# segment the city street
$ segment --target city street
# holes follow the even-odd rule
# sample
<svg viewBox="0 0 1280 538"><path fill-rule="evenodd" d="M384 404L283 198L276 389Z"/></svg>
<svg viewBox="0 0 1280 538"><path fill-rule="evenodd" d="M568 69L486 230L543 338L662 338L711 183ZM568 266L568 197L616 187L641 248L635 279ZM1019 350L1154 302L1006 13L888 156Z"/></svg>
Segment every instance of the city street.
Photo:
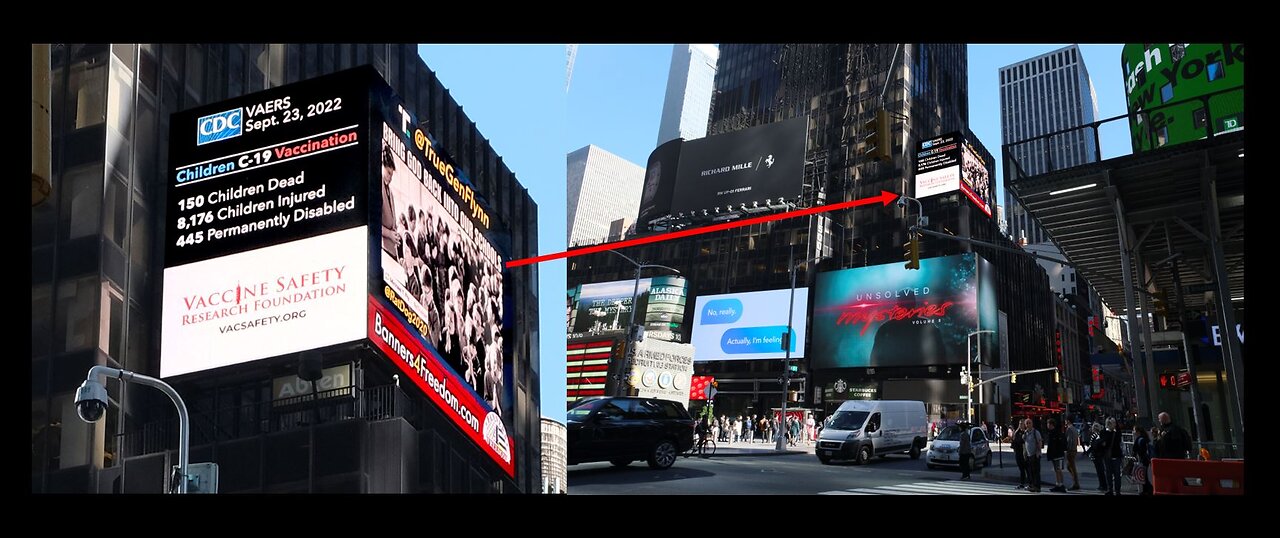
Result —
<svg viewBox="0 0 1280 538"><path fill-rule="evenodd" d="M667 471L654 471L639 461L621 469L606 463L584 464L568 467L569 494L788 494L869 495L939 494L958 495L1033 495L1015 488L1013 483L983 480L981 470L974 471L972 480L961 481L959 470L927 469L923 460L912 460L903 454L876 459L868 465L859 466L842 462L823 466L813 454L811 446L807 452L782 455L725 455L702 459L694 457L680 459ZM1086 494L1101 495L1089 487L1097 482L1088 477L1082 490L1064 494L1047 492L1048 484L1040 495L1051 496ZM1005 466L1017 474L1011 455L1006 454ZM1044 477L1052 481L1052 475L1046 466Z"/></svg>

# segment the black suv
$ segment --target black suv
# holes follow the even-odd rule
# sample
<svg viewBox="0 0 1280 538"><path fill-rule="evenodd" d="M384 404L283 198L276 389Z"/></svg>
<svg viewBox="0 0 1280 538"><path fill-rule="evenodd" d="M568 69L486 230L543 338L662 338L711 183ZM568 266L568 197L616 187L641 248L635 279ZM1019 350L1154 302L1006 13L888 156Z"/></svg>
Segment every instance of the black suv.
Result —
<svg viewBox="0 0 1280 538"><path fill-rule="evenodd" d="M636 460L646 460L651 468L666 469L674 463L678 455L688 450L693 444L695 422L680 403L649 398L621 397L595 397L581 400L567 411L567 442L568 464L608 461L617 466L625 466Z"/></svg>

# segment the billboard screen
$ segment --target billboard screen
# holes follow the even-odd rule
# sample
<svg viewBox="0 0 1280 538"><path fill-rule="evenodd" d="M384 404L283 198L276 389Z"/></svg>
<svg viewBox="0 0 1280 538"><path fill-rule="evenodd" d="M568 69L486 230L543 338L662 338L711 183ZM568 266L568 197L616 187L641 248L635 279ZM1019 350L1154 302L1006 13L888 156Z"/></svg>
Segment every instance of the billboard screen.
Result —
<svg viewBox="0 0 1280 538"><path fill-rule="evenodd" d="M646 338L644 341L636 343L630 376L631 385L636 388L639 397L654 398L679 402L688 408L690 382L693 371L694 346Z"/></svg>
<svg viewBox="0 0 1280 538"><path fill-rule="evenodd" d="M659 146L651 154L647 163L644 187L642 194L637 222L638 229L647 226L650 221L670 214L673 194L675 189L677 173L683 139L674 139Z"/></svg>
<svg viewBox="0 0 1280 538"><path fill-rule="evenodd" d="M606 337L624 334L630 321L633 293L636 289L636 280L627 280L599 283L583 284L569 290L568 323L568 339ZM686 303L687 282L682 276L661 276L641 279L638 288L639 309L636 316L636 323L645 325L645 338L676 342L683 341L684 314Z"/></svg>
<svg viewBox="0 0 1280 538"><path fill-rule="evenodd" d="M992 202L994 195L993 186L986 162L969 142L965 140L963 147L960 188L968 199L981 211L990 218L993 214Z"/></svg>
<svg viewBox="0 0 1280 538"><path fill-rule="evenodd" d="M367 215L370 71L354 69L173 114L171 121L170 156L167 174L164 284L162 295L160 372L163 377L187 374L364 338L364 295L367 278Z"/></svg>
<svg viewBox="0 0 1280 538"><path fill-rule="evenodd" d="M922 259L920 270L908 270L898 263L820 273L817 277L813 315L813 342L810 355L813 368L883 367L964 364L970 354L965 342L973 331L990 330L971 337L974 358L980 354L986 364L996 366L999 350L997 334L998 323L995 299L994 272L988 262L972 253L946 257Z"/></svg>
<svg viewBox="0 0 1280 538"><path fill-rule="evenodd" d="M495 228L498 221L459 165L445 152L384 83L378 93L375 108L380 114L373 128L381 135L369 164L380 179L372 188L378 208L368 219L375 245L370 263L379 270L371 283L367 335L373 342L435 402L450 420L476 443L503 470L514 477L514 441L506 436L512 417L512 387L507 378L510 373L504 303L506 294L503 262L510 236Z"/></svg>
<svg viewBox="0 0 1280 538"><path fill-rule="evenodd" d="M671 206L672 213L730 207L736 208L745 203L749 208L755 201L762 205L768 200L792 199L800 194L804 168L807 117L799 117L687 142L681 146L677 179Z"/></svg>
<svg viewBox="0 0 1280 538"><path fill-rule="evenodd" d="M953 192L960 188L960 172L962 136L958 131L941 136L924 140L918 143L916 154L915 185L915 198L921 198Z"/></svg>
<svg viewBox="0 0 1280 538"><path fill-rule="evenodd" d="M704 296L697 297L691 341L696 349L695 360L777 359L786 356L782 346L782 336L786 332L790 289L755 292ZM791 358L804 358L808 296L809 288L796 288L792 326L795 333L791 341Z"/></svg>

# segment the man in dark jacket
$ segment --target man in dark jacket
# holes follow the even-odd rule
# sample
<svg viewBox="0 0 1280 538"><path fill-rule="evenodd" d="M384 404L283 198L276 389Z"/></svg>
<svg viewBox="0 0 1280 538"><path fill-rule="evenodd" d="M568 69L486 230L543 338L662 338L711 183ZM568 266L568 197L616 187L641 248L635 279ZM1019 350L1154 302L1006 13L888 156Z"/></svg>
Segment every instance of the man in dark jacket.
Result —
<svg viewBox="0 0 1280 538"><path fill-rule="evenodd" d="M1049 418L1047 422L1048 426L1047 441L1047 456L1050 461L1055 473L1055 486L1049 490L1052 492L1067 492L1063 482L1063 475L1066 447L1065 437L1062 431L1058 426L1057 418Z"/></svg>
<svg viewBox="0 0 1280 538"><path fill-rule="evenodd" d="M1016 463L1018 467L1020 475L1020 483L1016 489L1024 489L1028 487L1028 470L1026 466L1026 460L1023 452L1025 431L1020 420L1012 437L1011 448L1015 454Z"/></svg>
<svg viewBox="0 0 1280 538"><path fill-rule="evenodd" d="M961 479L966 480L970 479L971 463L973 456L971 437L973 430L962 427L959 438L959 445L960 467L962 474Z"/></svg>
<svg viewBox="0 0 1280 538"><path fill-rule="evenodd" d="M1171 459L1186 459L1188 453L1192 451L1192 442L1188 432L1172 422L1170 415L1166 412L1162 412L1157 416L1160 423L1160 436L1155 445L1156 458Z"/></svg>

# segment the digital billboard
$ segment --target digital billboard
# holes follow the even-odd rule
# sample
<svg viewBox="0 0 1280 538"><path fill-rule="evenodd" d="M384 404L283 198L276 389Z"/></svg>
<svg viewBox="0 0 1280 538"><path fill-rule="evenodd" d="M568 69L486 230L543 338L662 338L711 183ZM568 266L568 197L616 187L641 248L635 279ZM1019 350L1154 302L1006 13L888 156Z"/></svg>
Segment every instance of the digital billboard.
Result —
<svg viewBox="0 0 1280 538"><path fill-rule="evenodd" d="M673 196L677 179L677 175L683 139L674 139L659 146L651 153L647 163L644 183L637 222L638 227L646 227L650 221L670 214Z"/></svg>
<svg viewBox="0 0 1280 538"><path fill-rule="evenodd" d="M750 207L757 201L762 207L768 200L776 201L799 197L803 178L806 138L807 117L799 117L686 142L681 146L676 184L670 210L677 213L730 207L737 209L742 203Z"/></svg>
<svg viewBox="0 0 1280 538"><path fill-rule="evenodd" d="M182 375L364 338L364 297L367 279L367 155L370 146L368 72L352 70L281 87L173 114L171 120L170 155L167 173L164 283L162 294L160 374L164 377Z"/></svg>
<svg viewBox="0 0 1280 538"><path fill-rule="evenodd" d="M696 351L694 359L698 361L748 359L778 359L786 356L782 347L783 335L787 331L788 301L791 295L790 288L756 292L701 296L697 298L691 340ZM796 288L792 325L794 332L791 342L791 358L804 358L809 288Z"/></svg>
<svg viewBox="0 0 1280 538"><path fill-rule="evenodd" d="M984 363L995 367L999 354L998 324L993 270L989 262L971 252L953 256L922 259L920 270L908 270L896 263L821 273L817 275L812 322L814 335L809 357L814 368L886 367L963 364L970 355L965 343L971 340L974 360L981 354ZM968 337L977 330L992 331Z"/></svg>
<svg viewBox="0 0 1280 538"><path fill-rule="evenodd" d="M915 197L921 199L932 196L949 193L960 189L961 147L963 141L961 133L955 132L938 137L921 141L917 144L915 178Z"/></svg>
<svg viewBox="0 0 1280 538"><path fill-rule="evenodd" d="M379 272L369 285L368 338L508 475L514 476L514 440L506 435L512 419L510 371L505 301L504 260L510 241L464 171L427 132L384 83L375 94L375 131L381 136L368 165L380 179L371 189L378 207L368 218L374 245L370 263Z"/></svg>
<svg viewBox="0 0 1280 538"><path fill-rule="evenodd" d="M980 210L990 218L993 214L993 204L994 192L986 162L971 144L966 140L963 145L960 188L968 199Z"/></svg>
<svg viewBox="0 0 1280 538"><path fill-rule="evenodd" d="M1132 114L1143 110L1148 113L1129 117L1132 148L1136 152L1206 138L1211 128L1215 135L1244 129L1245 43L1131 43L1123 46L1120 60L1128 110ZM1202 98L1208 94L1207 105Z"/></svg>
<svg viewBox="0 0 1280 538"><path fill-rule="evenodd" d="M569 340L624 334L630 321L633 292L637 294L639 302L636 323L645 325L645 338L676 342L682 341L687 287L686 279L678 276L661 276L641 279L636 292L636 280L628 280L585 284L569 289L568 322L568 335Z"/></svg>

